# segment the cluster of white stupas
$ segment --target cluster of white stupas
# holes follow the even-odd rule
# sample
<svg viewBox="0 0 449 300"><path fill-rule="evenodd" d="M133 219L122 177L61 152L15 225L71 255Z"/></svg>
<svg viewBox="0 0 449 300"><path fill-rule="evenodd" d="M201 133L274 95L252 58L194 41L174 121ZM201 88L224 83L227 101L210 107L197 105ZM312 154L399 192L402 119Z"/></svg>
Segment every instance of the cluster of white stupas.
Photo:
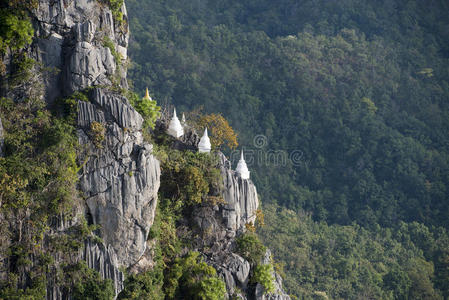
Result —
<svg viewBox="0 0 449 300"><path fill-rule="evenodd" d="M170 121L169 124L167 131L168 134L176 138L179 138L184 135L184 126L186 126L186 121L184 113L182 116L182 121L180 122L178 118L176 113L176 109L174 109L173 116ZM203 135L200 140L199 144L198 145L199 152L204 153L209 153L211 150L211 145L210 140L208 136L207 128L205 128Z"/></svg>
<svg viewBox="0 0 449 300"><path fill-rule="evenodd" d="M178 118L176 113L176 109L174 109L173 116L170 121L167 131L168 134L176 138L179 138L184 135L184 126L186 126L186 121L184 113L182 116L182 121L180 122ZM249 179L250 173L245 162L243 154L243 149L241 152L241 157L237 165L236 174L243 179ZM207 128L205 128L203 135L200 140L198 147L198 151L201 153L210 153L211 149L211 144L210 140L208 136Z"/></svg>

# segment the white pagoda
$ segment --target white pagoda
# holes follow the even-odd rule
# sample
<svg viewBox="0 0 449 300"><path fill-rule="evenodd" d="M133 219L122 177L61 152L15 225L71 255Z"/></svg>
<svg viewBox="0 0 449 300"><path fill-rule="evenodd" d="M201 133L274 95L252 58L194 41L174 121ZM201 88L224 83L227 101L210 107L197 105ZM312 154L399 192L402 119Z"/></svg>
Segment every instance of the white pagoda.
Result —
<svg viewBox="0 0 449 300"><path fill-rule="evenodd" d="M174 109L174 110L173 116L169 124L167 131L168 134L176 138L178 138L185 134L184 133L183 127L177 117L176 113L176 109Z"/></svg>
<svg viewBox="0 0 449 300"><path fill-rule="evenodd" d="M203 135L204 136L202 136L198 145L198 149L200 153L209 153L211 150L211 145L210 140L208 136L207 128L206 127Z"/></svg>
<svg viewBox="0 0 449 300"><path fill-rule="evenodd" d="M186 120L185 115L183 112L181 122L182 126L186 126Z"/></svg>
<svg viewBox="0 0 449 300"><path fill-rule="evenodd" d="M243 179L249 179L250 175L250 173L247 167L247 165L244 159L243 150L241 150L241 157L237 165L236 170L236 174L242 178Z"/></svg>

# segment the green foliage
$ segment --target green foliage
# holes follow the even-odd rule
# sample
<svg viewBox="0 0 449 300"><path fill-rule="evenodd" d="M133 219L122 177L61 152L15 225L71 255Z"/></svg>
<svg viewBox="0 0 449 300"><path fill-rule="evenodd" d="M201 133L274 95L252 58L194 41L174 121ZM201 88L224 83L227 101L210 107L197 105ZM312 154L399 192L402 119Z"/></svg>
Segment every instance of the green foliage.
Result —
<svg viewBox="0 0 449 300"><path fill-rule="evenodd" d="M34 32L30 19L20 10L17 10L2 8L4 9L0 9L0 54L4 54L7 48L10 48L13 52L20 49L31 43Z"/></svg>
<svg viewBox="0 0 449 300"><path fill-rule="evenodd" d="M89 135L92 141L97 148L103 148L103 142L105 139L106 130L103 124L99 123L100 122L93 121L90 126L90 128Z"/></svg>
<svg viewBox="0 0 449 300"><path fill-rule="evenodd" d="M251 278L251 282L255 283L259 283L264 287L265 291L265 293L273 293L275 290L273 272L273 266L270 264L261 264L256 266L255 266L252 277Z"/></svg>
<svg viewBox="0 0 449 300"><path fill-rule="evenodd" d="M22 300L24 299L29 300L33 300L44 299L46 296L46 286L45 277L33 278L32 282L27 289L20 289L16 288L18 281L18 276L15 274L10 274L9 281L6 286L4 285L0 287L0 299L17 300Z"/></svg>
<svg viewBox="0 0 449 300"><path fill-rule="evenodd" d="M73 207L78 198L76 187L78 179L78 165L76 160L78 143L74 127L63 119L52 115L45 107L45 103L39 99L26 99L16 103L3 97L0 101L0 115L4 128L4 157L0 157L0 197L2 220L2 236L10 237L10 244L2 245L0 255L9 259L7 280L0 283L0 297L7 299L40 299L45 298L48 271L56 266L51 257L59 253L59 257L76 253L90 235L92 228L83 223L48 237L51 225L59 218L69 221L72 217ZM27 281L25 287L23 280L18 274L27 274Z"/></svg>
<svg viewBox="0 0 449 300"><path fill-rule="evenodd" d="M80 91L75 92L68 97L61 99L57 102L57 108L61 113L69 124L75 125L78 113L78 101L90 102L89 101L88 91L92 89L90 87Z"/></svg>
<svg viewBox="0 0 449 300"><path fill-rule="evenodd" d="M303 212L295 212L275 206L268 206L264 207L266 227L259 229L265 243L273 252L277 259L286 262L284 269L285 275L283 283L289 292L301 299L312 297L317 291L324 292L332 299L351 299L355 298L372 299L442 299L440 289L444 292L440 285L433 282L435 275L431 259L449 246L447 242L447 233L443 231L438 234L432 234L424 225L416 223L401 223L398 229L383 229L379 227L368 230L355 224L344 226L314 222L310 215Z"/></svg>
<svg viewBox="0 0 449 300"><path fill-rule="evenodd" d="M148 99L144 97L140 98L137 94L131 91L128 91L127 96L128 99L132 105L141 115L144 119L144 123L143 127L145 132L149 128L154 129L155 123L158 118L159 118L160 114L160 108L155 100Z"/></svg>
<svg viewBox="0 0 449 300"><path fill-rule="evenodd" d="M168 262L172 260L180 253L181 249L181 243L177 235L177 231L176 222L180 217L179 212L174 211L169 199L159 197L160 201L159 207L156 214L155 218L155 222L151 229L148 239L156 239L160 248L163 258L164 262Z"/></svg>
<svg viewBox="0 0 449 300"><path fill-rule="evenodd" d="M1 112L5 133L5 158L0 158L0 177L7 181L11 182L12 186L3 186L4 193L10 197L3 197L3 206L15 208L26 208L32 203L42 209L49 209L53 212L60 212L69 207L73 198L77 194L74 192L77 179L76 147L77 140L72 126L57 118L52 117L40 100L27 100L21 103L15 104L4 97L1 101Z"/></svg>
<svg viewBox="0 0 449 300"><path fill-rule="evenodd" d="M116 49L114 43L109 37L110 36L105 36L103 39L103 46L109 48L113 57L118 67L119 66L120 66L122 60L122 56L120 54Z"/></svg>
<svg viewBox="0 0 449 300"><path fill-rule="evenodd" d="M94 270L88 267L84 261L79 262L79 263L65 267L64 271L66 275L71 282L73 286L71 293L72 298L76 300L108 300L113 299L115 293L113 283L111 279L101 279L100 274Z"/></svg>
<svg viewBox="0 0 449 300"><path fill-rule="evenodd" d="M252 147L255 134L263 134L267 139L266 150L284 150L288 153L298 150L302 155L297 161L289 160L285 163L268 162L263 151L257 151L252 172L255 183L262 198L291 208L312 211L314 219L345 225L355 221L367 227L377 223L383 226L394 226L398 220L422 222L429 225L449 225L448 212L449 157L447 146L449 141L448 72L448 28L449 20L444 14L449 8L446 2L438 1L429 6L421 2L405 3L399 0L387 2L350 0L335 2L306 0L299 4L292 0L278 2L268 1L213 1L190 3L183 1L143 1L129 0L127 4L134 39L130 46L130 56L135 63L128 71L136 89L151 88L156 98L173 104L183 112L203 105L205 113L220 111L239 134L239 142L245 147Z"/></svg>
<svg viewBox="0 0 449 300"><path fill-rule="evenodd" d="M15 54L13 57L13 64L14 70L9 82L11 85L11 87L16 87L31 79L33 75L33 69L36 65L36 61L34 59L30 58L23 54Z"/></svg>
<svg viewBox="0 0 449 300"><path fill-rule="evenodd" d="M176 150L170 150L166 149L167 153L166 159L162 160L161 191L166 197L172 200L171 206L176 212L184 208L192 205L201 203L207 199L210 192L214 190L217 191L220 184L220 174L218 169L216 168L217 164L216 158L212 155L187 151L183 152Z"/></svg>
<svg viewBox="0 0 449 300"><path fill-rule="evenodd" d="M411 261L404 262L387 250L385 256L390 258L380 264L351 237L358 236L367 247L388 249L388 242L404 251L403 257L414 256L406 251L408 242L399 237L388 238L386 232L413 232L410 242L425 253L425 261L434 263L434 270L418 262L425 270L419 290L438 289L449 298L448 254L443 245L447 245L449 181L449 112L448 33L447 2L388 1L360 0L328 1L267 1L208 1L204 2L127 0L134 41L130 45L130 57L135 63L128 71L136 89L150 88L158 99L171 103L184 112L203 106L206 113L220 111L239 134L239 142L245 147L252 147L255 134L263 134L268 141L261 150L282 150L300 153L299 159L280 163L266 161L266 151L257 151L251 175L262 198L298 212L306 211L307 218L317 222L303 227L307 234L297 228L285 233L278 227L287 248L299 249L294 257L282 256L289 279L285 283L299 295L326 298L377 298L412 297L408 282L419 279L409 268ZM335 240L329 232L342 234L348 243L341 254L325 241ZM402 224L421 224L412 229L412 225L401 228ZM393 280L390 285L383 281L388 278ZM309 235L321 242L311 242Z"/></svg>
<svg viewBox="0 0 449 300"><path fill-rule="evenodd" d="M226 291L224 282L217 277L215 269L202 261L199 257L199 252L189 252L186 257L175 259L174 263L169 272L167 283L165 288L168 299L175 299L177 295L181 295L185 298L191 299L212 300L219 300L224 298Z"/></svg>
<svg viewBox="0 0 449 300"><path fill-rule="evenodd" d="M236 239L237 252L244 258L249 261L252 265L256 265L260 263L266 251L266 248L259 239L255 233L248 232L243 234Z"/></svg>
<svg viewBox="0 0 449 300"><path fill-rule="evenodd" d="M162 290L163 281L164 277L159 263L154 269L149 271L127 277L124 284L125 286L124 290L119 294L118 299L128 299L126 300L136 299L163 300L165 296Z"/></svg>
<svg viewBox="0 0 449 300"><path fill-rule="evenodd" d="M104 3L110 7L114 20L120 24L123 20L123 14L121 10L122 5L123 7L124 0L99 0L99 1Z"/></svg>

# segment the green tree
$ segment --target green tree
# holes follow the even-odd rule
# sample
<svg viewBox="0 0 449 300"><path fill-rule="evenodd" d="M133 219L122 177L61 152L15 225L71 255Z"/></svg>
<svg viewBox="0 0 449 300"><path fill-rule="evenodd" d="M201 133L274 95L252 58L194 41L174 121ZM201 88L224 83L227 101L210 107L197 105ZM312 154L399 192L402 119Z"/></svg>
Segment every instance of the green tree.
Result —
<svg viewBox="0 0 449 300"><path fill-rule="evenodd" d="M144 119L144 128L154 128L155 122L160 115L160 108L157 104L155 100L152 100L148 93L148 89L146 89L146 93L143 98L139 98L136 93L128 92L128 98L131 103L135 108L142 116Z"/></svg>
<svg viewBox="0 0 449 300"><path fill-rule="evenodd" d="M181 295L184 297L191 299L199 299L204 300L211 299L215 300L224 299L226 291L224 282L217 277L215 269L207 264L199 257L200 253L198 252L189 252L186 257L176 259L173 266L171 267L165 287L166 293L169 299L173 299L177 295Z"/></svg>

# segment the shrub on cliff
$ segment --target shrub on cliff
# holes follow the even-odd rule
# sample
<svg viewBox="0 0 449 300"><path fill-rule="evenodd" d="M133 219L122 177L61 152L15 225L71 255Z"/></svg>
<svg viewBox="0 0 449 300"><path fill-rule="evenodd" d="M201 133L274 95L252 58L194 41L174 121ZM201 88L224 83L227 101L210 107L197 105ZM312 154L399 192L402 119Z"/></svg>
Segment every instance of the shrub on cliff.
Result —
<svg viewBox="0 0 449 300"><path fill-rule="evenodd" d="M212 147L215 149L220 149L224 146L227 146L230 150L235 149L238 145L237 139L237 135L229 124L227 120L220 114L215 114L214 113L207 115L199 115L196 120L195 124L197 129L201 132L206 128L209 130Z"/></svg>
<svg viewBox="0 0 449 300"><path fill-rule="evenodd" d="M183 207L201 203L206 200L210 191L218 188L220 175L219 170L215 168L216 164L215 158L210 155L206 155L202 153L196 153L188 151L182 152L175 150L168 150L167 159L162 161L161 190L165 197L173 199L173 208L178 209Z"/></svg>
<svg viewBox="0 0 449 300"><path fill-rule="evenodd" d="M176 259L170 271L167 279L165 288L168 299L175 299L177 295L181 295L187 299L215 300L224 299L226 291L224 282L218 278L216 271L213 267L208 265L199 257L200 253L198 252L191 252L185 257Z"/></svg>
<svg viewBox="0 0 449 300"><path fill-rule="evenodd" d="M255 233L247 232L236 239L237 248L237 252L244 258L249 261L253 265L257 265L261 261L264 254L265 254L266 248L259 239Z"/></svg>
<svg viewBox="0 0 449 300"><path fill-rule="evenodd" d="M275 291L274 280L272 273L273 273L273 268L271 264L260 264L262 265L258 265L254 268L254 272L252 277L251 278L251 282L256 283L260 283L264 288L266 293L272 293Z"/></svg>
<svg viewBox="0 0 449 300"><path fill-rule="evenodd" d="M129 90L126 96L132 105L141 115L144 119L144 124L143 126L145 130L149 128L154 128L156 120L160 115L160 108L155 100L148 99L144 97L140 98L137 94Z"/></svg>

